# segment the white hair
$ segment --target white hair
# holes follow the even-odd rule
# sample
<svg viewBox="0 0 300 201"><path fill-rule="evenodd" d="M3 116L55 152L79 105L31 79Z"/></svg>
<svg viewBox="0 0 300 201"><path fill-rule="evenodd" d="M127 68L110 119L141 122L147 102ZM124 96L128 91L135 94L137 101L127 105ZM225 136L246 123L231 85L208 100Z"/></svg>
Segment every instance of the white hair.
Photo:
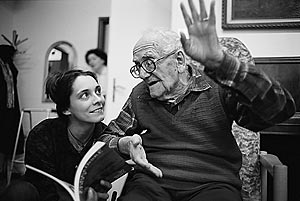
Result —
<svg viewBox="0 0 300 201"><path fill-rule="evenodd" d="M175 32L174 31L163 28L157 28L155 29L151 29L146 31L142 37L137 42L134 47L133 52L134 53L142 49L149 47L153 47L157 52L160 56L162 56L169 53L174 50L182 50L182 45L180 40L180 36Z"/></svg>

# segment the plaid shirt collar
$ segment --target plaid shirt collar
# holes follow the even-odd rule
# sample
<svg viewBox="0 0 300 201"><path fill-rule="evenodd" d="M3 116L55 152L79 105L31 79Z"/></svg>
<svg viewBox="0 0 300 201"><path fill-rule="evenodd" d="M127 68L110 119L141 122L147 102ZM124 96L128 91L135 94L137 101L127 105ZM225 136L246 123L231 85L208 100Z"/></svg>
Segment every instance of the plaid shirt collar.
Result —
<svg viewBox="0 0 300 201"><path fill-rule="evenodd" d="M190 83L188 88L185 94L184 94L180 96L174 101L171 103L173 106L178 104L179 103L192 92L201 92L206 90L210 88L212 88L211 87L207 81L205 80L204 75L203 77L200 73L196 75L194 73L190 78L189 83Z"/></svg>

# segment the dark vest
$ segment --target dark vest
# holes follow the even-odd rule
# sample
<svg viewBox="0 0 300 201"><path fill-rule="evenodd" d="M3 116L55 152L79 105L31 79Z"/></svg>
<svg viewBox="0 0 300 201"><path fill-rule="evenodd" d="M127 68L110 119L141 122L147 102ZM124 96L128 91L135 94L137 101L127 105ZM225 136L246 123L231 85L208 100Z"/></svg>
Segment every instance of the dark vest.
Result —
<svg viewBox="0 0 300 201"><path fill-rule="evenodd" d="M231 122L228 120L221 103L219 92L220 88L214 83L209 81L209 84L213 87L198 93L196 99L192 104L184 106L174 115L167 111L160 101L151 98L147 87L143 82L134 88L132 94L133 108L137 118L140 127L149 129L149 133L142 135L143 145L146 151L148 161L162 170L164 178L156 180L164 187L172 189L187 189L211 182L223 182L228 183L240 188L239 171L241 164L241 153L231 132Z"/></svg>

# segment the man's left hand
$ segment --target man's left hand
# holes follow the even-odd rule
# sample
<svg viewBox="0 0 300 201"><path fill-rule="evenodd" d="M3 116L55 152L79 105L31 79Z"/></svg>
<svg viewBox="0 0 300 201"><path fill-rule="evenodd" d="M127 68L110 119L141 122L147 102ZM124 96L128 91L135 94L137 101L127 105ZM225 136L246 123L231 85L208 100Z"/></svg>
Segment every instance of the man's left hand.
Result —
<svg viewBox="0 0 300 201"><path fill-rule="evenodd" d="M184 33L181 33L181 41L184 49L187 54L193 59L201 63L210 70L213 70L221 65L224 57L224 54L220 46L218 41L218 37L216 31L215 8L215 1L213 0L210 6L210 14L208 18L205 6L204 0L199 0L200 8L200 13L198 14L197 10L194 5L193 0L189 0L189 5L191 12L191 18L186 10L185 6L181 2L181 8L185 23L187 27L189 35L189 38L187 39Z"/></svg>

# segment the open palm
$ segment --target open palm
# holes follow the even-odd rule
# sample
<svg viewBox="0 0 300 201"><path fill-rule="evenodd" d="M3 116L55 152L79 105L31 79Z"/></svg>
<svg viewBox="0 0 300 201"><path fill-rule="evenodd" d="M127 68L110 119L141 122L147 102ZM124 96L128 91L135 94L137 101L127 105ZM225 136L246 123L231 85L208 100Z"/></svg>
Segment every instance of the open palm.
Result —
<svg viewBox="0 0 300 201"><path fill-rule="evenodd" d="M181 3L181 8L182 12L189 34L189 38L186 37L184 33L181 33L181 41L184 49L187 54L193 59L202 63L207 67L212 67L215 62L219 63L223 57L223 53L221 48L218 42L218 39L216 31L215 14L214 5L215 7L215 1L212 2L210 8L210 15L208 19L207 14L205 7L204 0L199 0L200 6L200 13L199 15L192 0L189 0L189 4L191 12L192 17L190 17L184 5Z"/></svg>

